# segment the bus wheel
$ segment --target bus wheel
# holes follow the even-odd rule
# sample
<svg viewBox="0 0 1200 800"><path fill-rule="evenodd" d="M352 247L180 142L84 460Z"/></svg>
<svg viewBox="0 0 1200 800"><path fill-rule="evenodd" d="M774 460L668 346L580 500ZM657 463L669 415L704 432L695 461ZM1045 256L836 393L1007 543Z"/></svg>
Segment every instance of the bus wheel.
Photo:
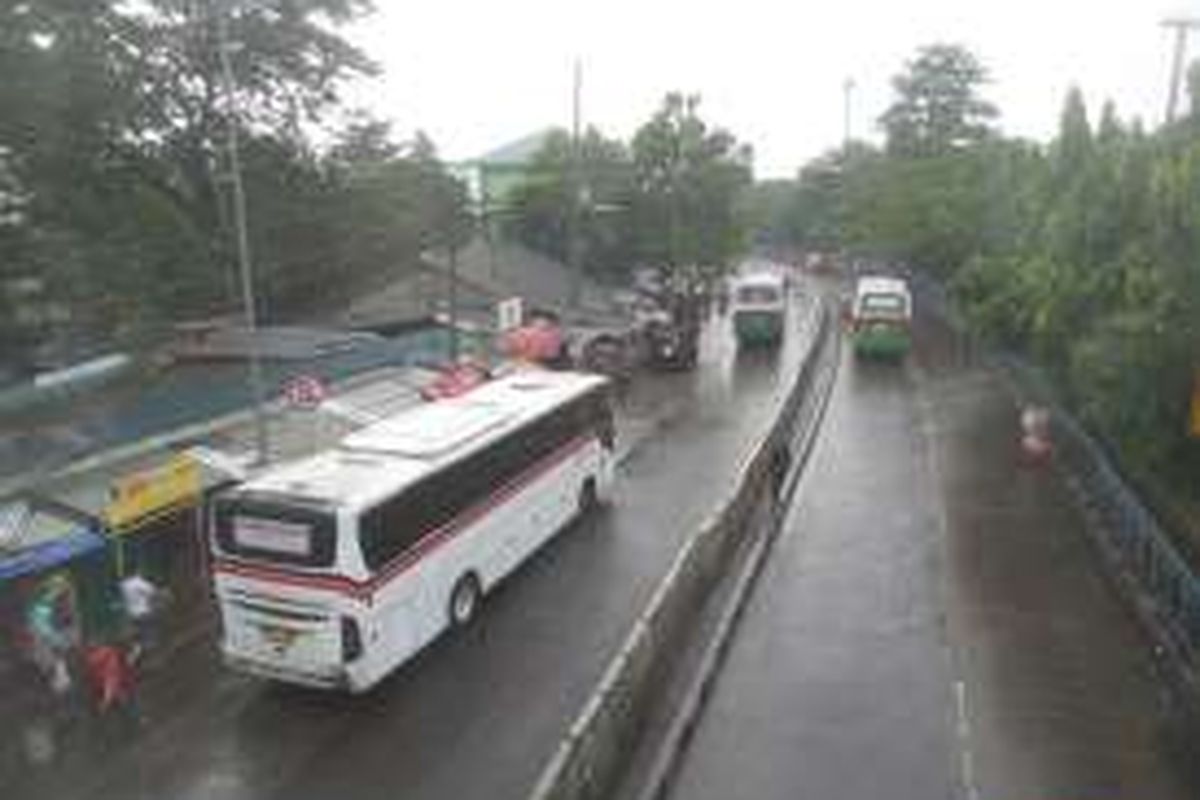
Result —
<svg viewBox="0 0 1200 800"><path fill-rule="evenodd" d="M478 578L472 572L462 576L456 583L451 593L449 603L449 614L452 627L463 627L470 623L478 611L482 594Z"/></svg>
<svg viewBox="0 0 1200 800"><path fill-rule="evenodd" d="M596 481L595 477L589 477L584 481L579 490L578 505L578 514L582 517L595 510L599 505L599 499Z"/></svg>

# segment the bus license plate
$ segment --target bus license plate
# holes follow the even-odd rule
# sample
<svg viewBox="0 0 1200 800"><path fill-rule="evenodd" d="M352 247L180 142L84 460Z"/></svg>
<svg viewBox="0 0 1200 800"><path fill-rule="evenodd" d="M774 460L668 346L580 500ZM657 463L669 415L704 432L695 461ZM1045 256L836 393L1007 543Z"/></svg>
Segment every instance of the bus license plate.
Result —
<svg viewBox="0 0 1200 800"><path fill-rule="evenodd" d="M263 639L276 655L282 655L288 651L304 632L296 629L272 625L258 625L259 629Z"/></svg>

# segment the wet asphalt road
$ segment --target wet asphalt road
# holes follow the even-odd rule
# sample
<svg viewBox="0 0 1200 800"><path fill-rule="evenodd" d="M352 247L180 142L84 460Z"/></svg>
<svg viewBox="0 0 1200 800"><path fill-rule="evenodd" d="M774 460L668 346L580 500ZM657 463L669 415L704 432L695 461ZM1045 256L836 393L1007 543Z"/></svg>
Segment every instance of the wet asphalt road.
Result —
<svg viewBox="0 0 1200 800"><path fill-rule="evenodd" d="M726 322L706 337L700 370L651 378L630 395L628 411L647 438L622 465L612 507L566 531L488 598L478 625L436 643L367 696L351 697L272 685L226 671L216 661L210 641L200 642L170 662L171 677L147 686L148 725L137 740L115 744L110 758L50 775L30 791L38 797L139 798L486 798L524 798L683 540L722 497L741 452L769 423L783 376L795 370L803 344L798 308L786 347L779 355L736 354Z"/></svg>
<svg viewBox="0 0 1200 800"><path fill-rule="evenodd" d="M750 603L716 688L683 761L672 795L676 799L892 800L1151 800L1200 796L1167 732L1171 724L1144 638L1101 575L1076 513L1055 472L1020 466L1015 451L1016 406L997 376L971 361L962 345L935 321L917 325L917 352L906 367L859 363L846 351L823 430L787 521Z"/></svg>

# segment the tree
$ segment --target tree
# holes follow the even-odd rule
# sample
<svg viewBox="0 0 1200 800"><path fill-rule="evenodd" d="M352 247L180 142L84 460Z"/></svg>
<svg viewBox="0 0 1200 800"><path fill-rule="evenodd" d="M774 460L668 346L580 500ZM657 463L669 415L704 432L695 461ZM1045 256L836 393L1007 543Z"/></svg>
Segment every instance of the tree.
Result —
<svg viewBox="0 0 1200 800"><path fill-rule="evenodd" d="M627 147L620 141L604 137L597 129L590 128L579 138L577 175L573 175L572 137L564 130L551 131L533 160L525 180L512 196L512 214L508 227L515 236L527 245L562 261L567 261L572 212L577 214L575 221L581 264L594 275L621 275L627 273L634 260L629 226L633 187L633 167ZM572 189L578 185L577 203L573 212Z"/></svg>
<svg viewBox="0 0 1200 800"><path fill-rule="evenodd" d="M635 134L632 144L636 189L633 213L638 254L644 262L673 268L688 265L721 268L744 246L745 225L739 214L738 197L752 179L752 151L724 129L712 128L698 115L700 97L669 93L658 110Z"/></svg>
<svg viewBox="0 0 1200 800"><path fill-rule="evenodd" d="M285 225L301 228L314 221L298 201L314 201L325 188L325 176L303 130L337 103L337 87L347 77L371 71L370 63L332 29L368 9L361 0L273 0L228 6L215 0L148 0L139 4L110 0L34 3L1 0L0 19L0 155L4 162L3 206L19 205L19 213L4 213L5 240L20 244L6 250L6 274L43 283L56 303L69 308L71 325L88 341L105 341L163 323L180 314L204 314L230 301L231 258L224 183L224 137L234 111L221 90L217 53L217 10L228 7L238 118L246 152L246 182L258 204L254 226L256 250L274 279L301 274L300 268L275 271L276 265L305 254L294 243L305 236L267 235ZM274 195L275 190L296 197L293 207Z"/></svg>
<svg viewBox="0 0 1200 800"><path fill-rule="evenodd" d="M777 179L756 182L744 190L741 202L744 209L744 218L749 229L754 246L773 252L780 252L794 248L798 238L793 218L793 206L797 191L797 181L785 179Z"/></svg>
<svg viewBox="0 0 1200 800"><path fill-rule="evenodd" d="M879 120L886 132L888 151L896 155L922 157L943 155L981 141L992 133L991 123L999 115L995 106L980 97L977 90L988 80L984 67L972 53L959 45L935 44L920 48L916 58L908 63L905 71L892 80L897 98Z"/></svg>
<svg viewBox="0 0 1200 800"><path fill-rule="evenodd" d="M1118 117L1116 107L1112 100L1106 100L1102 108L1100 121L1097 126L1096 133L1096 141L1103 145L1116 141L1123 137L1124 130Z"/></svg>
<svg viewBox="0 0 1200 800"><path fill-rule="evenodd" d="M1107 102L1094 129L1082 93L1073 88L1065 97L1057 136L1045 146L1003 137L985 127L993 111L979 112L974 91L983 76L971 58L943 54L935 59L926 47L896 82L898 98L884 118L889 140L886 152L852 159L835 152L810 162L801 172L797 191L798 231L835 229L827 209L841 207L840 244L860 253L906 260L947 280L965 318L981 336L1037 362L1057 385L1064 400L1121 456L1123 468L1141 476L1172 477L1174 490L1197 499L1194 476L1200 465L1200 448L1184 435L1186 406L1197 361L1196 344L1200 339L1200 171L1200 140L1190 117L1148 133L1137 119L1125 122Z"/></svg>
<svg viewBox="0 0 1200 800"><path fill-rule="evenodd" d="M1083 96L1079 88L1073 86L1068 92L1060 118L1058 138L1055 146L1056 154L1056 169L1063 181L1070 181L1080 175L1086 170L1092 154L1092 133Z"/></svg>

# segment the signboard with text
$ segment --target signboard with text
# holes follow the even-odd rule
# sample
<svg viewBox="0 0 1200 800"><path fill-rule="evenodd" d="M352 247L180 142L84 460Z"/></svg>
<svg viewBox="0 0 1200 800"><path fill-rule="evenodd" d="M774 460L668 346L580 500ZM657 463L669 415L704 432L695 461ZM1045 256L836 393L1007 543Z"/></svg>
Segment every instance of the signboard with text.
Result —
<svg viewBox="0 0 1200 800"><path fill-rule="evenodd" d="M501 332L512 330L523 324L523 300L519 297L511 297L497 303L497 329Z"/></svg>
<svg viewBox="0 0 1200 800"><path fill-rule="evenodd" d="M187 506L198 499L201 491L201 471L197 461L185 454L179 454L161 466L122 476L113 483L109 502L104 511L105 521L111 531L121 532L161 514Z"/></svg>

